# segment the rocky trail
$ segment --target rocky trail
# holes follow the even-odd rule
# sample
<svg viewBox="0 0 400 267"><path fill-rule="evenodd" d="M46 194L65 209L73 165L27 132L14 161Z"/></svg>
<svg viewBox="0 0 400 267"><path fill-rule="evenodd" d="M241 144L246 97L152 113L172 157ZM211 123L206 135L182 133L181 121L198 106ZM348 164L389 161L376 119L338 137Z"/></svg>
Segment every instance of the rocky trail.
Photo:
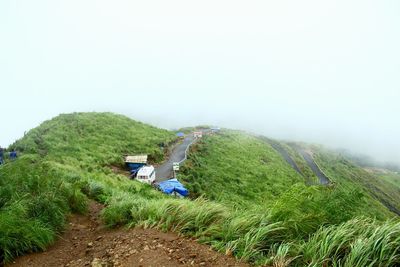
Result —
<svg viewBox="0 0 400 267"><path fill-rule="evenodd" d="M106 229L98 217L103 206L95 202L90 202L89 213L85 215L71 215L68 227L62 236L44 252L29 254L18 258L12 263L6 266L14 267L21 266L91 266L95 267L122 266L163 266L167 267L178 266L249 266L244 263L236 261L233 257L227 256L211 250L209 246L199 244L195 240L181 237L174 233L164 233L157 230L136 228L132 229L121 228L117 229Z"/></svg>

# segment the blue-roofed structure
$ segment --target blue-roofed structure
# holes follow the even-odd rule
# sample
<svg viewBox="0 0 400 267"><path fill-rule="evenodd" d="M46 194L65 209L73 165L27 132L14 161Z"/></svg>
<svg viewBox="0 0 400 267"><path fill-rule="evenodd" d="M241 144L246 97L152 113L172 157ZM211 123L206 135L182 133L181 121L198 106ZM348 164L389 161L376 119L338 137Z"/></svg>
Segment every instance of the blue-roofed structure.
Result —
<svg viewBox="0 0 400 267"><path fill-rule="evenodd" d="M175 136L179 137L183 137L186 135L182 132L179 132L175 134L177 135Z"/></svg>
<svg viewBox="0 0 400 267"><path fill-rule="evenodd" d="M175 178L174 178L159 183L158 186L161 191L166 194L170 195L174 194L178 194L180 196L185 197L189 195L189 191Z"/></svg>

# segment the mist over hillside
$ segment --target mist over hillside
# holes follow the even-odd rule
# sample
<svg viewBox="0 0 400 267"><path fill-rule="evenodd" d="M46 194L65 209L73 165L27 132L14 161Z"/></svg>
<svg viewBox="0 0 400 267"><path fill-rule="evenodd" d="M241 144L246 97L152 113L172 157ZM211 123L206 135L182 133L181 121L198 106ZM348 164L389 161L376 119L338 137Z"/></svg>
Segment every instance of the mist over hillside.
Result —
<svg viewBox="0 0 400 267"><path fill-rule="evenodd" d="M0 0L0 266L130 266L250 266L309 267L324 266L347 267L400 266L400 87L400 1L334 0L273 1L217 0L188 1L184 0L84 0L53 1L45 0Z"/></svg>
<svg viewBox="0 0 400 267"><path fill-rule="evenodd" d="M174 174L190 191L186 199L162 193L157 187L132 179L125 168L124 155L147 154L148 164L157 166L172 157L174 148L185 142L173 131L164 130L118 114L90 112L63 114L41 123L12 145L20 153L17 159L6 158L6 164L0 167L0 260L8 262L33 259L40 263L52 260L55 253L63 265L79 260L78 266L97 261L107 264L120 262L118 254L114 256L115 244L124 244L117 250L133 262L139 261L137 253L131 253L131 240L122 237L141 228L168 231L194 238L220 253L214 257L233 256L238 260L261 266L277 264L283 260L288 262L287 266L312 266L344 262L343 267L352 266L362 267L374 260L387 266L397 266L400 261L398 257L399 242L400 186L393 176L382 178L364 170L337 153L323 147L302 143L287 143L237 130L193 128L182 129L191 139L195 131L204 130L203 135L190 145L187 151L187 159ZM148 250L158 251L145 258L156 261L160 255L173 262L170 250L165 251L159 247L149 245ZM94 227L85 228L73 223L67 224L72 215L72 220L89 220ZM57 253L54 248L60 247L73 250L69 253ZM48 250L54 254L29 254L33 251ZM187 248L178 247L186 257L192 257ZM100 254L90 247L105 247ZM197 267L208 257L199 259L196 253ZM57 236L66 230L63 238L57 242ZM86 249L79 250L72 248L72 244ZM83 238L76 237L78 227ZM329 249L319 250L326 243ZM115 237L115 231L119 232L121 239ZM185 239L176 236L181 244ZM130 230L120 226L134 227ZM68 224L74 228L63 228ZM333 235L335 242L329 242ZM76 255L71 262L71 254ZM94 231L95 235L86 236Z"/></svg>
<svg viewBox="0 0 400 267"><path fill-rule="evenodd" d="M304 2L282 1L203 1L202 4L176 0L169 4L158 0L143 2L122 0L116 3L102 0L52 2L44 1L26 1L22 4L7 0L0 3L0 32L7 42L0 42L0 87L2 91L0 146L6 146L22 136L25 131L58 114L79 111L111 111L165 128L178 128L190 125L210 124L228 128L245 130L274 138L319 143L335 148L346 148L358 153L366 154L378 160L400 164L400 128L398 122L400 91L399 67L400 53L399 3L392 1L374 2L338 0L333 3L310 0Z"/></svg>

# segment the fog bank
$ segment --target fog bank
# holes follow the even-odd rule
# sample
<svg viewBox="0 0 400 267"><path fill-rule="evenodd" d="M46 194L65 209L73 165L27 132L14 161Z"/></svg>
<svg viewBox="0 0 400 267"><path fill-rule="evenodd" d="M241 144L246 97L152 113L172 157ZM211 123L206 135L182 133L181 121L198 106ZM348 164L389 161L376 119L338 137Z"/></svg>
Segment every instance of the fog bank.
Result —
<svg viewBox="0 0 400 267"><path fill-rule="evenodd" d="M0 4L0 86L1 111L0 146L6 146L22 136L25 131L58 114L79 111L111 111L166 128L177 128L191 125L208 124L245 130L275 138L324 144L333 147L345 148L370 155L380 160L400 163L400 126L398 122L400 90L400 2L392 0L382 1L262 1L93 1L27 1L4 0Z"/></svg>

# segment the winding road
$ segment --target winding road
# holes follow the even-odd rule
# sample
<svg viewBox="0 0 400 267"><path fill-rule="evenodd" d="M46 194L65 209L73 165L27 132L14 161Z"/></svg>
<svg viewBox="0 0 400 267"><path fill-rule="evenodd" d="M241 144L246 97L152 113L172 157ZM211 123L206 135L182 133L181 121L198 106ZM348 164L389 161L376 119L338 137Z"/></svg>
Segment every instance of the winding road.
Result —
<svg viewBox="0 0 400 267"><path fill-rule="evenodd" d="M301 148L297 148L298 154L299 152L307 163L314 173L319 179L320 184L325 185L331 184L330 183L330 181L328 177L323 173L314 160L310 153Z"/></svg>
<svg viewBox="0 0 400 267"><path fill-rule="evenodd" d="M304 159L308 165L314 173L318 178L321 185L329 185L330 181L328 177L323 173L314 160L311 154L302 148L296 146L294 148ZM304 175L299 168L295 162L289 154L284 147L282 147L279 143L269 139L267 141L285 160L294 170L304 177Z"/></svg>
<svg viewBox="0 0 400 267"><path fill-rule="evenodd" d="M175 146L171 154L166 162L156 168L156 182L159 182L164 181L170 179L174 177L173 167L173 163L176 162L183 162L186 158L186 152L189 147L195 140L194 134L192 133L190 134L185 136L185 138L182 143L179 144Z"/></svg>
<svg viewBox="0 0 400 267"><path fill-rule="evenodd" d="M268 142L284 159L292 168L302 176L304 176L303 174L295 162L291 157L287 151L279 144L270 140Z"/></svg>

